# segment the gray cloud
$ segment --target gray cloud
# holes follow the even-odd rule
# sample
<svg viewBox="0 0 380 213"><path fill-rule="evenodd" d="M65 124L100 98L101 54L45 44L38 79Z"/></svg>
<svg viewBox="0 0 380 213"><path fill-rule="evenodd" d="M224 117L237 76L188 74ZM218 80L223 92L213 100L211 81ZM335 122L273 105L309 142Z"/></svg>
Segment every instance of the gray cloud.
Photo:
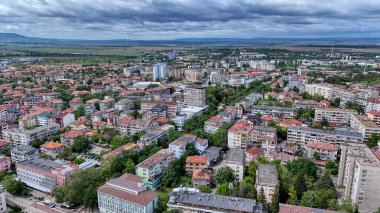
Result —
<svg viewBox="0 0 380 213"><path fill-rule="evenodd" d="M238 0L63 0L1 0L0 5L0 32L15 32L33 36L38 36L64 38L129 38L152 39L191 37L308 37L312 36L319 37L344 36L351 37L380 36L380 29L376 26L380 21L380 5L377 0Z"/></svg>

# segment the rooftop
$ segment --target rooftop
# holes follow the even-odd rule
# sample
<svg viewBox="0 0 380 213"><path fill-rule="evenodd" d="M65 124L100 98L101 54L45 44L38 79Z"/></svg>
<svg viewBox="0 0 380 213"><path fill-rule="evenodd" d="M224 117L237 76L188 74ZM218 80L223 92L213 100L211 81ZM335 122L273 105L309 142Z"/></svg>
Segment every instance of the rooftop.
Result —
<svg viewBox="0 0 380 213"><path fill-rule="evenodd" d="M171 150L167 149L162 149L153 155L137 165L136 167L140 167L149 169L150 168L154 166L159 163L173 154L173 153Z"/></svg>
<svg viewBox="0 0 380 213"><path fill-rule="evenodd" d="M196 163L203 164L207 164L208 161L206 157L200 156L188 156L186 159L186 163Z"/></svg>
<svg viewBox="0 0 380 213"><path fill-rule="evenodd" d="M321 149L331 151L335 151L337 150L337 146L334 144L329 143L325 142L316 141L312 141L307 143L307 147L317 149Z"/></svg>
<svg viewBox="0 0 380 213"><path fill-rule="evenodd" d="M362 125L366 128L376 129L380 129L380 127L366 116L362 115L353 115L361 124Z"/></svg>
<svg viewBox="0 0 380 213"><path fill-rule="evenodd" d="M280 208L279 213L341 213L337 211L335 211L327 210L314 208L299 206L287 204L280 204Z"/></svg>
<svg viewBox="0 0 380 213"><path fill-rule="evenodd" d="M244 163L245 157L244 149L238 148L231 148L227 156L227 161L229 162L233 162Z"/></svg>
<svg viewBox="0 0 380 213"><path fill-rule="evenodd" d="M62 166L63 164L55 162L56 161L46 160L48 159L35 158L37 159L33 159L21 162L16 165L19 165L32 168L42 172L51 173L51 171L58 168Z"/></svg>
<svg viewBox="0 0 380 213"><path fill-rule="evenodd" d="M257 178L257 184L260 185L266 185L275 186L279 184L278 176L278 172L276 166L272 165L262 164L263 165L259 165L257 172L258 173Z"/></svg>

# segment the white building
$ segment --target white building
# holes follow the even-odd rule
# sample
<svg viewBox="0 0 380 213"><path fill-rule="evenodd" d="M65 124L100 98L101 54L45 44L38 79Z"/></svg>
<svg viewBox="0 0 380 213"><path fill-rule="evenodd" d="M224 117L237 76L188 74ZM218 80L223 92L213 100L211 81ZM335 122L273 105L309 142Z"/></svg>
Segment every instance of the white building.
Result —
<svg viewBox="0 0 380 213"><path fill-rule="evenodd" d="M338 180L337 185L344 187L343 200L349 200L353 203L358 204L360 213L372 213L377 211L379 206L380 190L380 161L379 159L380 155L379 151L372 151L363 144L351 144L342 146L341 151Z"/></svg>
<svg viewBox="0 0 380 213"><path fill-rule="evenodd" d="M205 88L200 86L188 86L185 91L184 96L184 103L186 106L205 107L206 105L206 99Z"/></svg>
<svg viewBox="0 0 380 213"><path fill-rule="evenodd" d="M271 203L275 190L276 186L279 186L278 172L276 166L272 165L271 165L261 164L263 165L259 165L258 169L256 171L256 179L255 183L257 191L257 195L259 195L261 190L262 189L263 189L266 200L269 203Z"/></svg>
<svg viewBox="0 0 380 213"><path fill-rule="evenodd" d="M153 213L157 205L158 198L157 197L158 194L154 191L148 190L144 182L144 179L135 175L127 173L118 178L107 181L103 186L99 187L97 191L98 197L98 203L99 209L101 213Z"/></svg>
<svg viewBox="0 0 380 213"><path fill-rule="evenodd" d="M166 63L158 63L153 66L153 80L155 81L161 79L167 79L168 77L168 75L166 67Z"/></svg>
<svg viewBox="0 0 380 213"><path fill-rule="evenodd" d="M5 190L4 186L0 185L0 211L1 213L6 212L7 212L7 209L5 195Z"/></svg>
<svg viewBox="0 0 380 213"><path fill-rule="evenodd" d="M335 161L337 156L337 145L319 141L311 141L313 142L308 142L306 145L305 155L310 159L313 159L314 157L314 153L318 153L319 159L316 160L328 161L326 160L331 160Z"/></svg>
<svg viewBox="0 0 380 213"><path fill-rule="evenodd" d="M352 130L361 134L362 134L364 142L368 142L368 141L372 134L379 134L380 132L380 127L375 123L367 117L363 115L352 115L351 118L351 123L350 123Z"/></svg>
<svg viewBox="0 0 380 213"><path fill-rule="evenodd" d="M239 183L240 183L244 180L243 179L245 168L245 153L244 149L238 148L231 148L229 151L226 162L226 166L230 167L234 172L234 174L236 179L235 181Z"/></svg>
<svg viewBox="0 0 380 213"><path fill-rule="evenodd" d="M334 124L349 124L351 119L351 115L356 114L357 114L357 111L355 110L350 109L330 108L315 108L315 117L314 121L319 123L320 122L321 122L323 118L326 118L329 123Z"/></svg>

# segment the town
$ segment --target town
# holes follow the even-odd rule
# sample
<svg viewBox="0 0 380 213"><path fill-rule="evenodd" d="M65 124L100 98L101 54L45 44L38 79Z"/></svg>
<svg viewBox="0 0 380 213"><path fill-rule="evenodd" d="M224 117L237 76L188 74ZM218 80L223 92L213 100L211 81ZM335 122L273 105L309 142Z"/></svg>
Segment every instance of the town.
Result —
<svg viewBox="0 0 380 213"><path fill-rule="evenodd" d="M380 56L372 53L330 47L317 50L297 50L245 47L189 47L164 48L142 53L138 56L116 59L105 56L82 59L83 56L62 55L58 57L49 53L13 49L10 53L5 47L0 47L1 94L0 117L1 124L0 163L1 176L0 212L7 212L10 208L14 212L137 212L141 213L208 212L286 213L291 212L356 212L371 213L379 211L380 184Z"/></svg>

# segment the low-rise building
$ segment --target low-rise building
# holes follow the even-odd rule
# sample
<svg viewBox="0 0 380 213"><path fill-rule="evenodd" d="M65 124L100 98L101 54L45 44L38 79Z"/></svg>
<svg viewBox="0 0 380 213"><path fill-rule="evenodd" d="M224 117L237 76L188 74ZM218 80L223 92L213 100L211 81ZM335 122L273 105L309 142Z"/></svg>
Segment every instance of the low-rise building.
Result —
<svg viewBox="0 0 380 213"><path fill-rule="evenodd" d="M174 158L174 155L172 151L168 149L162 149L153 155L137 165L135 166L137 176L144 178L144 181L150 189L158 186L160 183L160 179L163 171L169 164Z"/></svg>
<svg viewBox="0 0 380 213"><path fill-rule="evenodd" d="M4 155L0 154L0 172L4 172L10 170L11 168L11 158Z"/></svg>
<svg viewBox="0 0 380 213"><path fill-rule="evenodd" d="M264 155L264 149L262 148L254 147L252 148L251 148L245 151L245 162L246 166L249 166L249 163L252 161L254 161L261 156Z"/></svg>
<svg viewBox="0 0 380 213"><path fill-rule="evenodd" d="M369 112L368 111L367 115L369 119L375 123L380 126L380 112L376 112L373 111Z"/></svg>
<svg viewBox="0 0 380 213"><path fill-rule="evenodd" d="M169 201L167 205L169 209L176 209L185 212L189 212L226 213L264 213L268 211L263 210L262 204L253 199L249 199L234 197L217 195L208 193L201 193L198 189L192 188L186 188L183 187L179 188L174 188L170 195Z"/></svg>
<svg viewBox="0 0 380 213"><path fill-rule="evenodd" d="M320 141L311 141L306 144L305 155L310 159L314 159L315 157L315 153L317 153L317 156L320 158L314 160L320 160L324 161L331 160L335 161L337 157L337 145Z"/></svg>
<svg viewBox="0 0 380 213"><path fill-rule="evenodd" d="M202 170L208 168L209 166L207 158L202 156L188 156L186 159L186 169L185 167L186 172L194 172L194 170Z"/></svg>
<svg viewBox="0 0 380 213"><path fill-rule="evenodd" d="M271 203L275 190L276 187L280 187L279 186L278 172L276 166L272 165L270 165L262 164L261 166L260 164L256 172L256 181L255 183L257 191L257 195L259 195L261 190L263 189L266 200L269 203Z"/></svg>
<svg viewBox="0 0 380 213"><path fill-rule="evenodd" d="M24 146L18 145L20 146L16 146L11 149L11 160L16 163L35 158L38 158L39 154L38 149L35 148L31 146Z"/></svg>
<svg viewBox="0 0 380 213"><path fill-rule="evenodd" d="M158 195L157 193L147 189L143 178L135 175L127 173L118 178L114 179L108 181L97 190L99 211L102 213L153 213L157 207Z"/></svg>
<svg viewBox="0 0 380 213"><path fill-rule="evenodd" d="M17 176L19 180L25 183L30 187L44 192L50 193L55 186L61 185L71 177L75 173L76 169L75 167L53 161L39 158L34 158L36 159L32 159L20 162L16 164L16 170Z"/></svg>
<svg viewBox="0 0 380 213"><path fill-rule="evenodd" d="M203 169L199 170L194 170L192 174L192 182L194 187L205 186L210 186L212 181L212 170L208 169Z"/></svg>
<svg viewBox="0 0 380 213"><path fill-rule="evenodd" d="M54 158L58 156L59 153L63 152L64 148L64 145L61 143L50 141L41 145L40 149L42 153L45 153L46 155Z"/></svg>
<svg viewBox="0 0 380 213"><path fill-rule="evenodd" d="M234 172L235 177L237 182L239 183L243 181L243 179L245 168L245 154L244 149L238 148L231 148L227 156L226 162L226 166L230 167Z"/></svg>

